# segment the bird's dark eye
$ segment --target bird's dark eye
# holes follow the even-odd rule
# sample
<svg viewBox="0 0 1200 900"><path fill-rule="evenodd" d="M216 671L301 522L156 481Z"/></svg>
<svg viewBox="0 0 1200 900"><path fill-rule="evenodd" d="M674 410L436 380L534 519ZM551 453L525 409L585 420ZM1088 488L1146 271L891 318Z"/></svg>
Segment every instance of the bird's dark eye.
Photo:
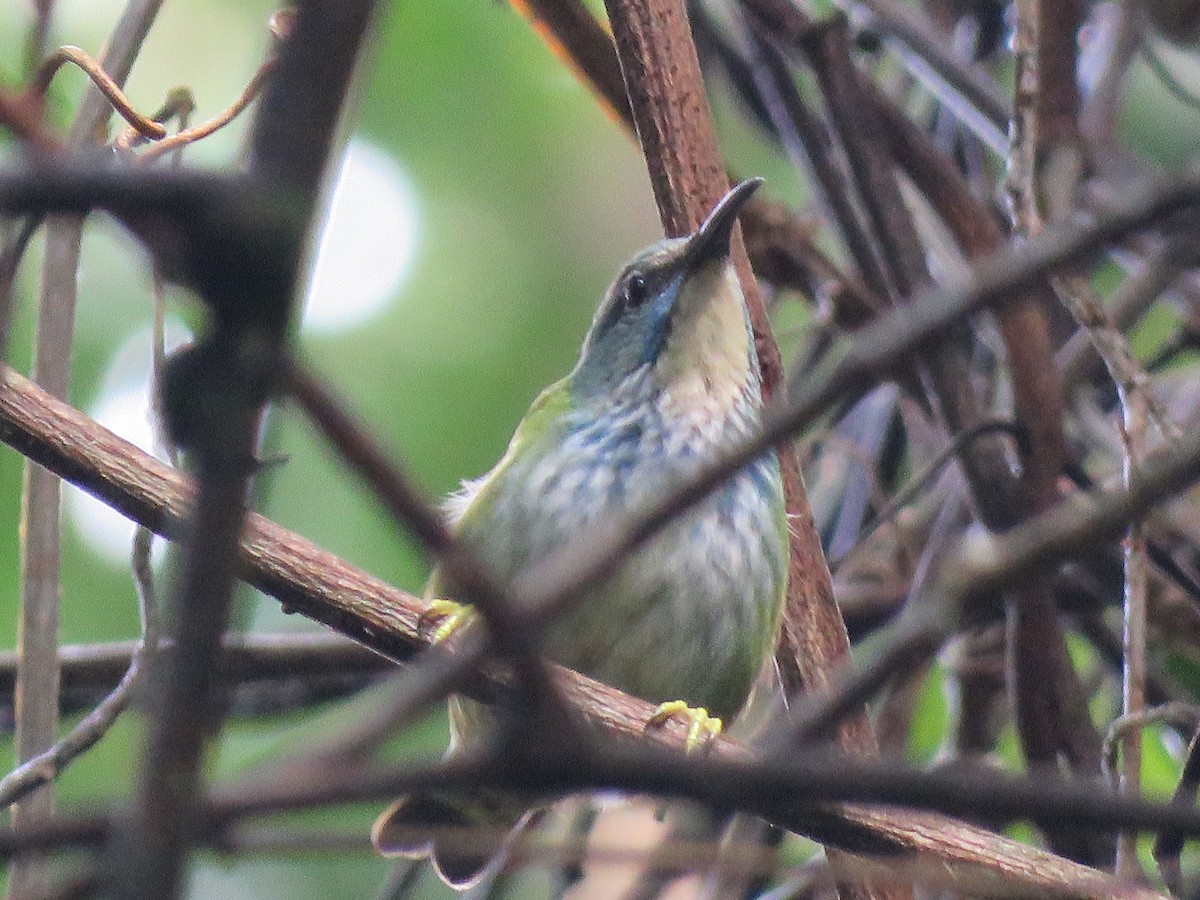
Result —
<svg viewBox="0 0 1200 900"><path fill-rule="evenodd" d="M634 273L627 278L625 289L625 295L627 303L630 307L638 307L648 299L649 295L649 288L645 277L639 273Z"/></svg>

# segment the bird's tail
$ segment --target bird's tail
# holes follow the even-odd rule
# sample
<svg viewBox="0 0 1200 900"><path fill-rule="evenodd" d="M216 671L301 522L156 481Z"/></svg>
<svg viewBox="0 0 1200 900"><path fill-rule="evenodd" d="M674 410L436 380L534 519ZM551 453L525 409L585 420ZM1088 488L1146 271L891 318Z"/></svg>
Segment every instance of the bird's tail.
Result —
<svg viewBox="0 0 1200 900"><path fill-rule="evenodd" d="M470 801L431 794L417 794L397 800L377 818L372 830L372 844L383 856L417 858L428 855L440 878L453 888L464 889L476 882L491 862L500 856L530 817L530 811L503 799L473 797Z"/></svg>

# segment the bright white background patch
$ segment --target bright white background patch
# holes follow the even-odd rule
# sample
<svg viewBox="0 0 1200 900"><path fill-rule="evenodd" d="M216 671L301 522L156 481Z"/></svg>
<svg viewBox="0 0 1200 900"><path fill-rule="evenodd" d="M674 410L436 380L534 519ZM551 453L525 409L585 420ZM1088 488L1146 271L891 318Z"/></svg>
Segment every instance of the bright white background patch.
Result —
<svg viewBox="0 0 1200 900"><path fill-rule="evenodd" d="M157 452L152 418L150 389L152 336L149 328L143 328L132 334L116 352L106 371L99 395L87 413L101 425L144 450L162 458L163 454ZM90 495L68 485L65 497L66 516L85 544L101 558L117 566L128 566L135 526L126 518ZM190 339L190 335L182 323L167 321L166 344L169 351Z"/></svg>
<svg viewBox="0 0 1200 900"><path fill-rule="evenodd" d="M303 327L307 332L331 333L357 326L379 312L396 293L411 268L417 241L417 207L415 193L407 176L391 157L358 137L350 140L333 185L327 218L323 225L303 317Z"/></svg>

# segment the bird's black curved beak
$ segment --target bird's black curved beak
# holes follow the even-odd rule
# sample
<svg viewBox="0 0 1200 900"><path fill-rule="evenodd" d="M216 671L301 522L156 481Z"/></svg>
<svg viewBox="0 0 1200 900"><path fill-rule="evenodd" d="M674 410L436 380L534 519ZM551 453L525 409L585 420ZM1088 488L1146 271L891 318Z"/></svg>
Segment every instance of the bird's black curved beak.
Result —
<svg viewBox="0 0 1200 900"><path fill-rule="evenodd" d="M756 177L744 181L733 187L717 204L700 227L689 239L683 257L685 267L691 271L708 262L727 257L730 252L731 235L738 213L755 191L764 183L764 179Z"/></svg>

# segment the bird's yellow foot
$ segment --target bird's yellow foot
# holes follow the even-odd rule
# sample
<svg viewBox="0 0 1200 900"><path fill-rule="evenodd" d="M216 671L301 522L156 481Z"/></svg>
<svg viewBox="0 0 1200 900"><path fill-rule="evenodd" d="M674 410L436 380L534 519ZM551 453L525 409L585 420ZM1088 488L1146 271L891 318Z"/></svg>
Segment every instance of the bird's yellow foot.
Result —
<svg viewBox="0 0 1200 900"><path fill-rule="evenodd" d="M722 733L723 724L721 719L709 715L706 709L689 707L684 701L677 700L661 703L646 725L647 730L664 725L670 718L679 717L687 721L688 727L687 737L685 746L686 752L691 753L700 748L706 748Z"/></svg>
<svg viewBox="0 0 1200 900"><path fill-rule="evenodd" d="M418 623L418 631L422 633L429 629L434 629L432 637L435 644L444 641L474 619L476 614L472 607L452 600L439 598L431 601L427 609L422 613Z"/></svg>

